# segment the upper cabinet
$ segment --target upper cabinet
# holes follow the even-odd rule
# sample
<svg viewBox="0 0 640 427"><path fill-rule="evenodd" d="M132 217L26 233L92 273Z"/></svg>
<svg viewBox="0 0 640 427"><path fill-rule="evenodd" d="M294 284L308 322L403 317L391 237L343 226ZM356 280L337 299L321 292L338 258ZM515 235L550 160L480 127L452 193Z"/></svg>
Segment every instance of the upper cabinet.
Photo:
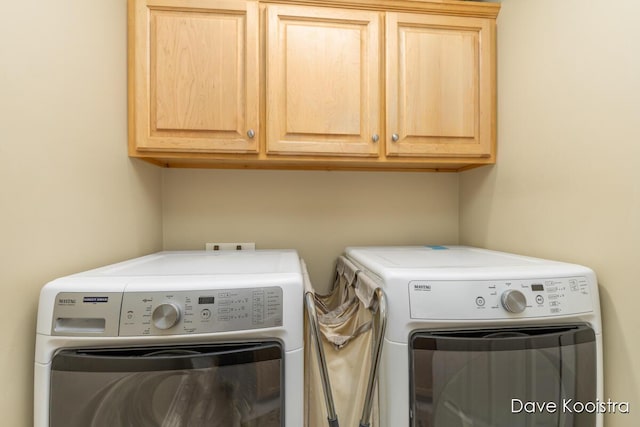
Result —
<svg viewBox="0 0 640 427"><path fill-rule="evenodd" d="M257 2L200 0L145 0L130 2L129 68L130 126L133 154L163 152L258 153L259 108L258 7Z"/></svg>
<svg viewBox="0 0 640 427"><path fill-rule="evenodd" d="M267 154L351 156L377 156L379 151L378 139L381 132L380 113L380 13L357 10L344 10L332 8L267 5L266 10L266 137Z"/></svg>
<svg viewBox="0 0 640 427"><path fill-rule="evenodd" d="M449 0L394 1L390 0L278 0L256 1L234 0L129 0L129 154L166 166L193 167L324 169L458 170L495 162L495 21L499 4Z"/></svg>
<svg viewBox="0 0 640 427"><path fill-rule="evenodd" d="M486 19L403 13L388 13L386 23L386 66L387 134L388 140L386 153L390 156L429 156L491 157L493 150L493 129L495 77L492 72L494 59L492 46L487 41L492 40L492 22Z"/></svg>

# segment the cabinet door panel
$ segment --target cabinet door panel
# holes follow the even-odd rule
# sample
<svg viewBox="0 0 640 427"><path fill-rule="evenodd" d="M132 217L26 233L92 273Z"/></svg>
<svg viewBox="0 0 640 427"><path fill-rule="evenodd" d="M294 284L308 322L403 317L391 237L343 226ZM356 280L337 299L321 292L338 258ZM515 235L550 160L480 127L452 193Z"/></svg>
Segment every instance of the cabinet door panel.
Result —
<svg viewBox="0 0 640 427"><path fill-rule="evenodd" d="M286 61L285 73L287 77L284 90L287 104L291 106L301 106L286 112L286 134L312 134L316 133L333 135L350 134L360 134L361 83L360 32L359 28L340 28L323 25L288 25L286 29L286 57L293 60Z"/></svg>
<svg viewBox="0 0 640 427"><path fill-rule="evenodd" d="M256 2L231 2L200 0L188 7L182 2L149 0L145 3L137 1L136 29L144 37L136 37L135 56L135 95L136 145L139 150L193 151L212 152L258 152L258 138L246 135L249 128L258 131L258 12Z"/></svg>
<svg viewBox="0 0 640 427"><path fill-rule="evenodd" d="M450 137L474 138L477 113L477 93L478 81L475 48L477 41L475 34L446 31L431 31L418 28L401 32L404 60L399 77L400 99L405 100L399 104L399 116L403 117L407 134Z"/></svg>
<svg viewBox="0 0 640 427"><path fill-rule="evenodd" d="M269 5L267 9L267 151L272 154L349 155L374 156L378 154L378 146L371 137L380 131L379 95L380 91L379 70L380 63L379 14L375 12L342 10L321 8Z"/></svg>
<svg viewBox="0 0 640 427"><path fill-rule="evenodd" d="M389 13L387 21L387 131L388 137L387 154L391 156L490 156L492 148L492 125L493 95L490 85L493 67L491 54L490 21L477 18L448 17L413 14ZM393 134L397 134L397 141L390 140Z"/></svg>
<svg viewBox="0 0 640 427"><path fill-rule="evenodd" d="M242 21L236 17L217 16L194 13L176 13L159 11L152 14L152 25L156 30L151 32L155 38L155 48L152 57L152 78L155 82L152 92L152 104L155 108L155 120L156 130L233 131L238 128L237 121L243 114L242 92L239 87L241 80L237 69L242 63L238 57L238 46L242 44Z"/></svg>

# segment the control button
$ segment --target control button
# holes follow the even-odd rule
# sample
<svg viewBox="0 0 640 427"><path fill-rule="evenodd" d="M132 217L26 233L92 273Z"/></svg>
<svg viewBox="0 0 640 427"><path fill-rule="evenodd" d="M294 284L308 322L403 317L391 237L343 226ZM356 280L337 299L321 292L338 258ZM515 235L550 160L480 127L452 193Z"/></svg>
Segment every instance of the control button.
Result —
<svg viewBox="0 0 640 427"><path fill-rule="evenodd" d="M576 280L570 280L569 282L571 291L573 291L575 292L579 290L579 288L578 284Z"/></svg>
<svg viewBox="0 0 640 427"><path fill-rule="evenodd" d="M201 314L201 318L204 320L207 320L211 318L211 311L208 309L203 309L200 314Z"/></svg>
<svg viewBox="0 0 640 427"><path fill-rule="evenodd" d="M536 298L536 302L539 304L543 304L544 302L544 297L541 295L537 295Z"/></svg>
<svg viewBox="0 0 640 427"><path fill-rule="evenodd" d="M476 305L480 307L484 306L485 304L485 299L482 297L480 296L476 298Z"/></svg>
<svg viewBox="0 0 640 427"><path fill-rule="evenodd" d="M180 309L176 304L172 303L163 303L154 309L152 316L153 323L156 328L165 330L170 328L177 324L180 318Z"/></svg>
<svg viewBox="0 0 640 427"><path fill-rule="evenodd" d="M521 313L525 310L526 306L526 298L524 294L517 290L511 289L504 292L501 297L501 301L503 308L509 312L517 314Z"/></svg>
<svg viewBox="0 0 640 427"><path fill-rule="evenodd" d="M127 320L132 320L134 317L134 312L130 310L128 311L126 316Z"/></svg>

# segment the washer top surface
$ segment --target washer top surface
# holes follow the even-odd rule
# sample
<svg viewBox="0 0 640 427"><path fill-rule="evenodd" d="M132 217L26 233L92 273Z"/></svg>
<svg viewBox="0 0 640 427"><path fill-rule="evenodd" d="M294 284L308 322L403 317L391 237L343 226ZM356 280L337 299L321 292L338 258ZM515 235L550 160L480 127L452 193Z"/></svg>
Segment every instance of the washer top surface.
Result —
<svg viewBox="0 0 640 427"><path fill-rule="evenodd" d="M295 250L259 250L255 251L190 251L160 252L53 280L43 287L40 294L37 330L39 334L75 337L161 337L227 333L239 334L246 333L259 334L269 328L274 336L283 340L288 349L302 345L301 310L296 302L302 300L303 280L300 260Z"/></svg>
<svg viewBox="0 0 640 427"><path fill-rule="evenodd" d="M254 251L165 251L77 274L73 277L83 276L98 277L133 277L156 276L199 276L222 275L238 275L257 274L262 275L296 273L300 274L300 263L296 250L256 250Z"/></svg>

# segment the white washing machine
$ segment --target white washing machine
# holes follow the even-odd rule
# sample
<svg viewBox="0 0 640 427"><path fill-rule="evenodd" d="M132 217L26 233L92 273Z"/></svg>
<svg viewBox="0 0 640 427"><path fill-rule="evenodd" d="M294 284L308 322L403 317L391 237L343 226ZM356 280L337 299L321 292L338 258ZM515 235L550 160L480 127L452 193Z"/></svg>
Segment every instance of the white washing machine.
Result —
<svg viewBox="0 0 640 427"><path fill-rule="evenodd" d="M298 254L291 250L267 251L163 252L55 280L44 286L40 294L35 357L34 427L301 427L303 422L303 280Z"/></svg>
<svg viewBox="0 0 640 427"><path fill-rule="evenodd" d="M468 247L452 246L427 247L350 247L345 254L368 276L378 283L387 295L388 320L380 367L380 414L382 427L530 427L601 427L603 422L602 407L603 388L601 320L596 275L586 267Z"/></svg>

